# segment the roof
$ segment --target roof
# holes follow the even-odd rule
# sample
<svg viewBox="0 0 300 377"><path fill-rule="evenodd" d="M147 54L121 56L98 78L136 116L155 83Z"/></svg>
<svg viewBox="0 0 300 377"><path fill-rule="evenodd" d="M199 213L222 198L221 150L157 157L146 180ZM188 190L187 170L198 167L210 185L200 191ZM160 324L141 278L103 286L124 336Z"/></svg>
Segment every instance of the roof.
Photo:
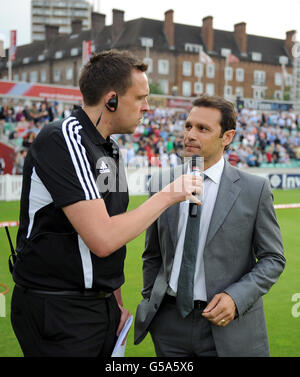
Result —
<svg viewBox="0 0 300 377"><path fill-rule="evenodd" d="M35 63L43 61L41 55L44 55L45 60L52 59L61 59L81 56L82 52L82 41L87 40L94 39L95 51L113 48L124 49L142 48L141 41L141 37L153 38L153 50L158 51L172 52L176 54L185 53L193 54L193 52L186 51L185 46L187 43L205 46L204 50L213 57L222 58L221 49L225 48L229 50L242 61L252 61L252 52L260 52L262 57L260 63L279 65L279 56L285 56L289 57L285 45L285 40L247 34L247 45L248 53L246 57L242 55L236 42L234 36L234 32L214 29L214 51L210 52L206 51L205 45L201 35L201 27L176 23L174 23L175 37L175 45L173 50L170 49L164 30L164 21L144 18L140 18L124 22L124 27L123 31L116 41L112 43L111 33L112 25L108 25L96 33L91 30L83 30L77 35L61 35L47 48L44 40L17 47L17 57L13 66L24 65L23 58L29 58L28 64ZM71 55L72 48L78 48L77 55ZM2 61L0 64L0 69L6 67L6 62ZM62 51L60 58L55 57L56 51ZM288 63L291 64L291 58Z"/></svg>

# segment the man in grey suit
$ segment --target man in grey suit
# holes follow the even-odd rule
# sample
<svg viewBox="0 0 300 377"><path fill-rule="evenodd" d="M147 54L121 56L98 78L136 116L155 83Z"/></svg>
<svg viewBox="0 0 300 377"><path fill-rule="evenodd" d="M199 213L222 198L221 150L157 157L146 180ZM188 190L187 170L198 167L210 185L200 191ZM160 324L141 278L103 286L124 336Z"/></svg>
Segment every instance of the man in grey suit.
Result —
<svg viewBox="0 0 300 377"><path fill-rule="evenodd" d="M170 207L148 228L143 256L143 299L137 309L135 323L135 344L139 344L150 330L157 356L180 356L187 357L210 356L232 357L237 356L269 356L269 350L262 296L267 293L283 271L285 264L281 236L273 205L273 197L268 181L261 177L246 173L232 166L224 160L223 153L227 150L235 135L236 117L233 105L221 97L203 96L193 102L193 106L185 125L184 143L186 156L198 155L204 157L204 185L203 202L196 233L191 227L188 202L179 203ZM164 178L159 175L152 178L150 196L159 188ZM182 169L186 172L190 171L189 163L172 170L169 181L182 173Z"/></svg>

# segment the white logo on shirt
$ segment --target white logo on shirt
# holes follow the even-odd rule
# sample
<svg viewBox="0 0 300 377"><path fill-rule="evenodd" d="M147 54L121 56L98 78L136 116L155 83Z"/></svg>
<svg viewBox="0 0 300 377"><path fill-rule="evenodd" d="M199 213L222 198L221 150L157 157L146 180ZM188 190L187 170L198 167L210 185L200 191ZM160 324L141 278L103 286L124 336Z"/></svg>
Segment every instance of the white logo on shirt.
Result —
<svg viewBox="0 0 300 377"><path fill-rule="evenodd" d="M101 165L99 171L100 174L106 173L110 173L110 171L108 165L103 161L102 160Z"/></svg>

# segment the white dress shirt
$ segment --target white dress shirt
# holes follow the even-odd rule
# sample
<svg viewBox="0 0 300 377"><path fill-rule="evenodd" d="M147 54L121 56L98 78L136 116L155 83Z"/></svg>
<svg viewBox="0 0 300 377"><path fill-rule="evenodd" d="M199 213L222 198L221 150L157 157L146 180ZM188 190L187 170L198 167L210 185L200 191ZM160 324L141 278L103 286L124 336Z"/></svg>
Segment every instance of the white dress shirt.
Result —
<svg viewBox="0 0 300 377"><path fill-rule="evenodd" d="M204 182L203 193L203 201L202 208L199 231L199 238L197 256L194 280L194 300L198 300L207 301L204 267L203 258L203 253L211 218L215 204L221 178L224 166L224 158L223 157L215 164L203 172L207 177ZM175 252L174 261L173 265L167 293L172 295L176 295L179 274L180 272L187 221L189 213L189 201L180 202L178 229L178 240Z"/></svg>

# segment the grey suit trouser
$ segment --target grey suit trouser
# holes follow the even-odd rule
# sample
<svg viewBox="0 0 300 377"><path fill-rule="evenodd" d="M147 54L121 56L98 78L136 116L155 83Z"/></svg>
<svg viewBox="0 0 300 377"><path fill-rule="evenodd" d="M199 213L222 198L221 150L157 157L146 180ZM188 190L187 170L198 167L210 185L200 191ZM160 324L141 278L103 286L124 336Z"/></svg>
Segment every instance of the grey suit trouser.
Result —
<svg viewBox="0 0 300 377"><path fill-rule="evenodd" d="M202 309L194 309L186 318L182 318L177 310L175 303L163 301L159 309L151 323L149 330L153 341L156 353L158 357L217 357L217 354L211 328L211 324L206 318L202 317Z"/></svg>

